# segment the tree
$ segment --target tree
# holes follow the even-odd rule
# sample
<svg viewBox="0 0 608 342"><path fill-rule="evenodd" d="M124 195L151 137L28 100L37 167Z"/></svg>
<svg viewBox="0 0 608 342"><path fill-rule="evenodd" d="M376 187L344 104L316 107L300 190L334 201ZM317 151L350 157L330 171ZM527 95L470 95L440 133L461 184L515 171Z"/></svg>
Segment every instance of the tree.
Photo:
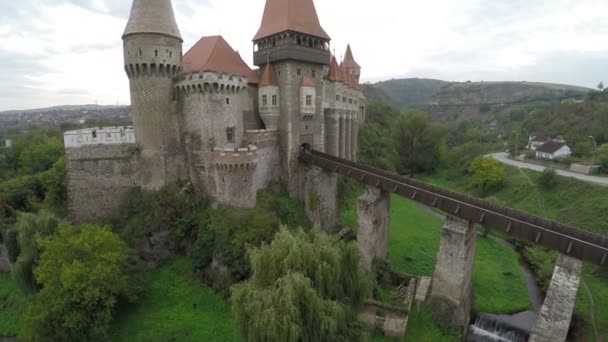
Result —
<svg viewBox="0 0 608 342"><path fill-rule="evenodd" d="M352 307L361 301L366 292L366 283L358 265L359 261L358 250L355 245L339 241L315 229L307 233L302 231L293 234L283 227L271 244L250 251L253 274L249 281L233 287L232 303L238 331L247 341L349 341L361 339L361 329L355 323Z"/></svg>
<svg viewBox="0 0 608 342"><path fill-rule="evenodd" d="M134 279L139 272L132 272L128 264L128 249L125 243L108 228L97 226L76 227L63 224L54 236L40 240L39 244L42 250L39 264L35 270L36 279L43 287L35 296L33 301L24 314L19 338L24 341L105 341L114 310L120 298L135 301L140 290L140 283Z"/></svg>
<svg viewBox="0 0 608 342"><path fill-rule="evenodd" d="M552 189L557 185L559 181L557 173L554 168L546 168L540 176L539 179L539 184L543 189L548 190Z"/></svg>
<svg viewBox="0 0 608 342"><path fill-rule="evenodd" d="M426 114L420 111L412 110L402 114L397 120L393 130L393 136L398 154L402 165L405 170L411 174L418 172L431 171L440 163L441 149L444 145L444 140L447 132L445 128L437 124L430 123Z"/></svg>
<svg viewBox="0 0 608 342"><path fill-rule="evenodd" d="M34 266L38 263L40 252L37 242L40 239L51 235L56 232L60 222L58 218L49 212L42 211L38 214L26 213L18 213L16 226L18 247L19 253L12 271L15 278L20 287L28 292L35 292L39 287L34 277Z"/></svg>
<svg viewBox="0 0 608 342"><path fill-rule="evenodd" d="M484 195L486 195L490 192L500 190L504 184L506 177L506 173L504 167L497 161L491 158L477 157L471 164L469 168L469 172L472 173L472 181L474 186Z"/></svg>
<svg viewBox="0 0 608 342"><path fill-rule="evenodd" d="M600 82L597 87L600 91L603 91L604 90L604 86L603 82Z"/></svg>

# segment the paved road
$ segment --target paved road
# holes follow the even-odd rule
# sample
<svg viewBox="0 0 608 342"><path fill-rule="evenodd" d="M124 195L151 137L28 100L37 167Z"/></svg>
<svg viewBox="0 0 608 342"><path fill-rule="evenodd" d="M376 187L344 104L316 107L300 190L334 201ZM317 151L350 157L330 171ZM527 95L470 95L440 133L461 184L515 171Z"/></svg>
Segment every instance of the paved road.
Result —
<svg viewBox="0 0 608 342"><path fill-rule="evenodd" d="M516 167L528 169L541 172L544 171L545 167L536 164L532 164L520 161L513 160L508 158L508 153L502 152L486 155L505 164L511 165ZM557 174L561 176L575 178L584 181L604 186L608 186L608 177L601 177L586 175L568 171L560 170L556 170Z"/></svg>

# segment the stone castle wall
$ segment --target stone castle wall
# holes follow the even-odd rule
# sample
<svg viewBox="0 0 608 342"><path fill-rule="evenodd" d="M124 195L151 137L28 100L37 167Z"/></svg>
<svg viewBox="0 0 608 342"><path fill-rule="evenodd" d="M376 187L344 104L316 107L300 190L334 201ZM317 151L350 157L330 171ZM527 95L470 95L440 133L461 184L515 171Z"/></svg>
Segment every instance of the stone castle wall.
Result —
<svg viewBox="0 0 608 342"><path fill-rule="evenodd" d="M71 221L75 223L89 223L98 222L109 215L119 207L123 202L127 193L132 189L141 185L139 171L140 167L138 150L135 144L124 144L120 145L94 145L66 149L66 162L68 182L68 208Z"/></svg>

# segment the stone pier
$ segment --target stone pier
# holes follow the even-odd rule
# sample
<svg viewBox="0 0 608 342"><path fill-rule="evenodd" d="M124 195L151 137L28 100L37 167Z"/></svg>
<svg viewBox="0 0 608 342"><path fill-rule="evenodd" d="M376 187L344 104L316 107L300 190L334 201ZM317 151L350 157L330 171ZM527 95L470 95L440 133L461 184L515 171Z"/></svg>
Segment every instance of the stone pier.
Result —
<svg viewBox="0 0 608 342"><path fill-rule="evenodd" d="M448 215L445 222L442 232L435 270L433 275L430 305L437 318L445 324L460 328L464 331L468 328L473 297L472 290L472 276L476 239L476 227L474 223L462 220Z"/></svg>
<svg viewBox="0 0 608 342"><path fill-rule="evenodd" d="M313 224L317 225L325 231L330 233L334 231L338 221L339 214L337 181L338 177L336 173L327 172L313 166L305 175L305 206L306 214Z"/></svg>
<svg viewBox="0 0 608 342"><path fill-rule="evenodd" d="M367 272L371 271L374 258L386 259L388 246L388 237L390 222L390 194L380 189L373 187L368 187L366 193L358 198L358 205L357 209L359 226L357 232L357 239L359 247L361 259L360 264L362 269Z"/></svg>
<svg viewBox="0 0 608 342"><path fill-rule="evenodd" d="M559 342L566 341L567 336L575 303L576 297L581 275L582 261L565 255L560 255L557 260L550 285L529 341L532 342Z"/></svg>

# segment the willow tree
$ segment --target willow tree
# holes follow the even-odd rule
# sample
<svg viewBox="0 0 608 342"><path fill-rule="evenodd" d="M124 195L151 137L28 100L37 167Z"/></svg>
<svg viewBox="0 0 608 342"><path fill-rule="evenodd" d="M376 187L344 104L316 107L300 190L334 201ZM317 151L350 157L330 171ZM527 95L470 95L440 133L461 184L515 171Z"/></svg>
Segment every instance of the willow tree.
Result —
<svg viewBox="0 0 608 342"><path fill-rule="evenodd" d="M301 231L294 233L282 228L270 245L266 245L250 251L253 274L249 281L233 287L232 305L239 332L247 341L348 341L357 340L361 335L361 330L353 316L352 308L361 301L366 292L366 282L358 267L359 260L358 251L355 245L342 242L315 229L308 232Z"/></svg>

